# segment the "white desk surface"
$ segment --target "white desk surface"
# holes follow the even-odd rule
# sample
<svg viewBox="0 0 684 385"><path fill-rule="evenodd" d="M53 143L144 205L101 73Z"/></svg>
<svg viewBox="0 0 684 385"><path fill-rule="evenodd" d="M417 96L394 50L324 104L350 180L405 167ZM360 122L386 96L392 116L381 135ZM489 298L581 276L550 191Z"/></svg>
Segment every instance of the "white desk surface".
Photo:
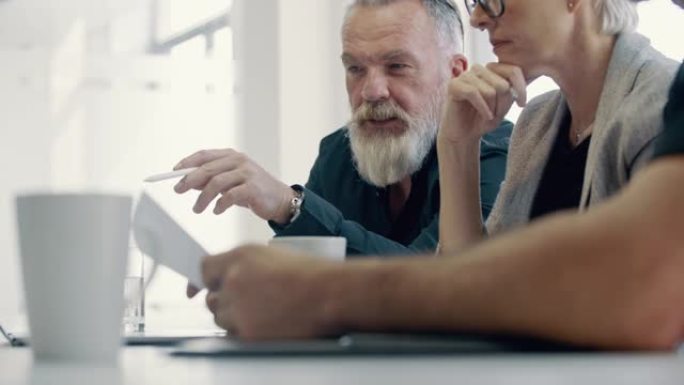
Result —
<svg viewBox="0 0 684 385"><path fill-rule="evenodd" d="M119 368L114 370L34 365L28 348L13 348L3 345L0 349L0 385L19 385L104 384L109 385L138 384L231 384L275 384L279 385L334 384L364 385L393 384L513 384L529 385L542 384L684 384L684 356L673 354L586 354L518 355L403 357L271 358L181 358L168 355L168 348L152 347L126 347L122 349Z"/></svg>

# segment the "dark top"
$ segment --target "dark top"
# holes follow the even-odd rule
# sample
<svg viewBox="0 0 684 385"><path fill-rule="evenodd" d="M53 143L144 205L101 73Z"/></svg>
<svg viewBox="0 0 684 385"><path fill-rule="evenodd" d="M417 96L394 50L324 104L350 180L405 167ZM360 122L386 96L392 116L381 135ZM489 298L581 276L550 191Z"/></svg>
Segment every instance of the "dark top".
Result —
<svg viewBox="0 0 684 385"><path fill-rule="evenodd" d="M277 236L312 235L343 236L347 238L347 255L364 254L404 254L435 251L438 240L438 224L439 202L438 164L435 147L428 155L421 169L412 176L412 186L409 198L402 212L394 222L391 218L386 190L369 184L362 179L355 168L346 128L342 128L327 136L321 141L319 153L306 184L305 196L300 215L294 222L284 227L269 222ZM494 203L505 172L509 139L513 125L505 120L497 129L483 138L481 142L481 204L483 216L487 217Z"/></svg>
<svg viewBox="0 0 684 385"><path fill-rule="evenodd" d="M587 156L591 137L585 138L577 147L572 148L569 138L570 120L569 115L561 124L550 155L543 172L533 203L530 215L531 220L546 214L565 209L578 208L580 204L583 183Z"/></svg>
<svg viewBox="0 0 684 385"><path fill-rule="evenodd" d="M684 63L679 69L678 73L671 88L668 102L664 110L664 130L658 139L655 146L655 157L660 157L668 155L680 154L684 154Z"/></svg>

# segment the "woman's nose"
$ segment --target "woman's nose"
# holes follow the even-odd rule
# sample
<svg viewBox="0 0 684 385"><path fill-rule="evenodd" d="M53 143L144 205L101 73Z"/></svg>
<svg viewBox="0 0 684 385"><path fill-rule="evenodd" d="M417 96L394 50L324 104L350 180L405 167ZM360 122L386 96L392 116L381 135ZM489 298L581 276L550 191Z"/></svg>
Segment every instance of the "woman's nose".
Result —
<svg viewBox="0 0 684 385"><path fill-rule="evenodd" d="M470 22L471 26L478 29L483 30L487 29L489 25L493 22L493 19L486 13L482 7L478 4L473 10L470 16Z"/></svg>

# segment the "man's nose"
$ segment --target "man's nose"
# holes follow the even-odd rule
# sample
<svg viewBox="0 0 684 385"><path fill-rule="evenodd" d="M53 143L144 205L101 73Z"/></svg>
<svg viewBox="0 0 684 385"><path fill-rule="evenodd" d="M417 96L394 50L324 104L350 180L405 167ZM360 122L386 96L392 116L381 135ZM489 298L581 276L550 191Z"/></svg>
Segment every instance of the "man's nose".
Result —
<svg viewBox="0 0 684 385"><path fill-rule="evenodd" d="M388 99L390 95L389 90L389 85L386 76L378 71L369 71L364 82L361 95L364 101L369 102L375 102Z"/></svg>

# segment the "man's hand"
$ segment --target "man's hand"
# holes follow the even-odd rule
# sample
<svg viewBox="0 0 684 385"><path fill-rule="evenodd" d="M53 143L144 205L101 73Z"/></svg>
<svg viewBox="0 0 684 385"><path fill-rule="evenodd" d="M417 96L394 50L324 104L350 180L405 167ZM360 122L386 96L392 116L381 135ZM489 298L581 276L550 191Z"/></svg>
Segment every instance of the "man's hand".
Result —
<svg viewBox="0 0 684 385"><path fill-rule="evenodd" d="M506 64L496 63L490 63L485 67L478 65L473 66L470 70L451 80L448 85L448 95L444 113L440 127L439 136L440 140L456 143L473 142L479 141L480 137L498 127L514 101L522 108L526 103L526 81L520 68Z"/></svg>
<svg viewBox="0 0 684 385"><path fill-rule="evenodd" d="M233 205L249 208L258 216L265 220L272 220L280 224L286 224L290 219L289 204L295 193L290 187L272 176L245 155L230 149L220 150L202 150L182 160L175 166L173 170L191 167L200 167L187 175L174 187L175 191L181 194L193 189L202 191L192 209L197 213L203 212L216 197L221 195L212 211L216 214L220 214Z"/></svg>
<svg viewBox="0 0 684 385"><path fill-rule="evenodd" d="M245 246L220 255L207 257L203 260L202 267L203 280L209 291L206 298L207 307L213 313L216 324L244 340L308 338L335 334L338 330L330 323L328 300L325 296L326 274L334 271L338 264L322 259L298 255L278 249L259 246ZM197 294L190 287L188 294Z"/></svg>

